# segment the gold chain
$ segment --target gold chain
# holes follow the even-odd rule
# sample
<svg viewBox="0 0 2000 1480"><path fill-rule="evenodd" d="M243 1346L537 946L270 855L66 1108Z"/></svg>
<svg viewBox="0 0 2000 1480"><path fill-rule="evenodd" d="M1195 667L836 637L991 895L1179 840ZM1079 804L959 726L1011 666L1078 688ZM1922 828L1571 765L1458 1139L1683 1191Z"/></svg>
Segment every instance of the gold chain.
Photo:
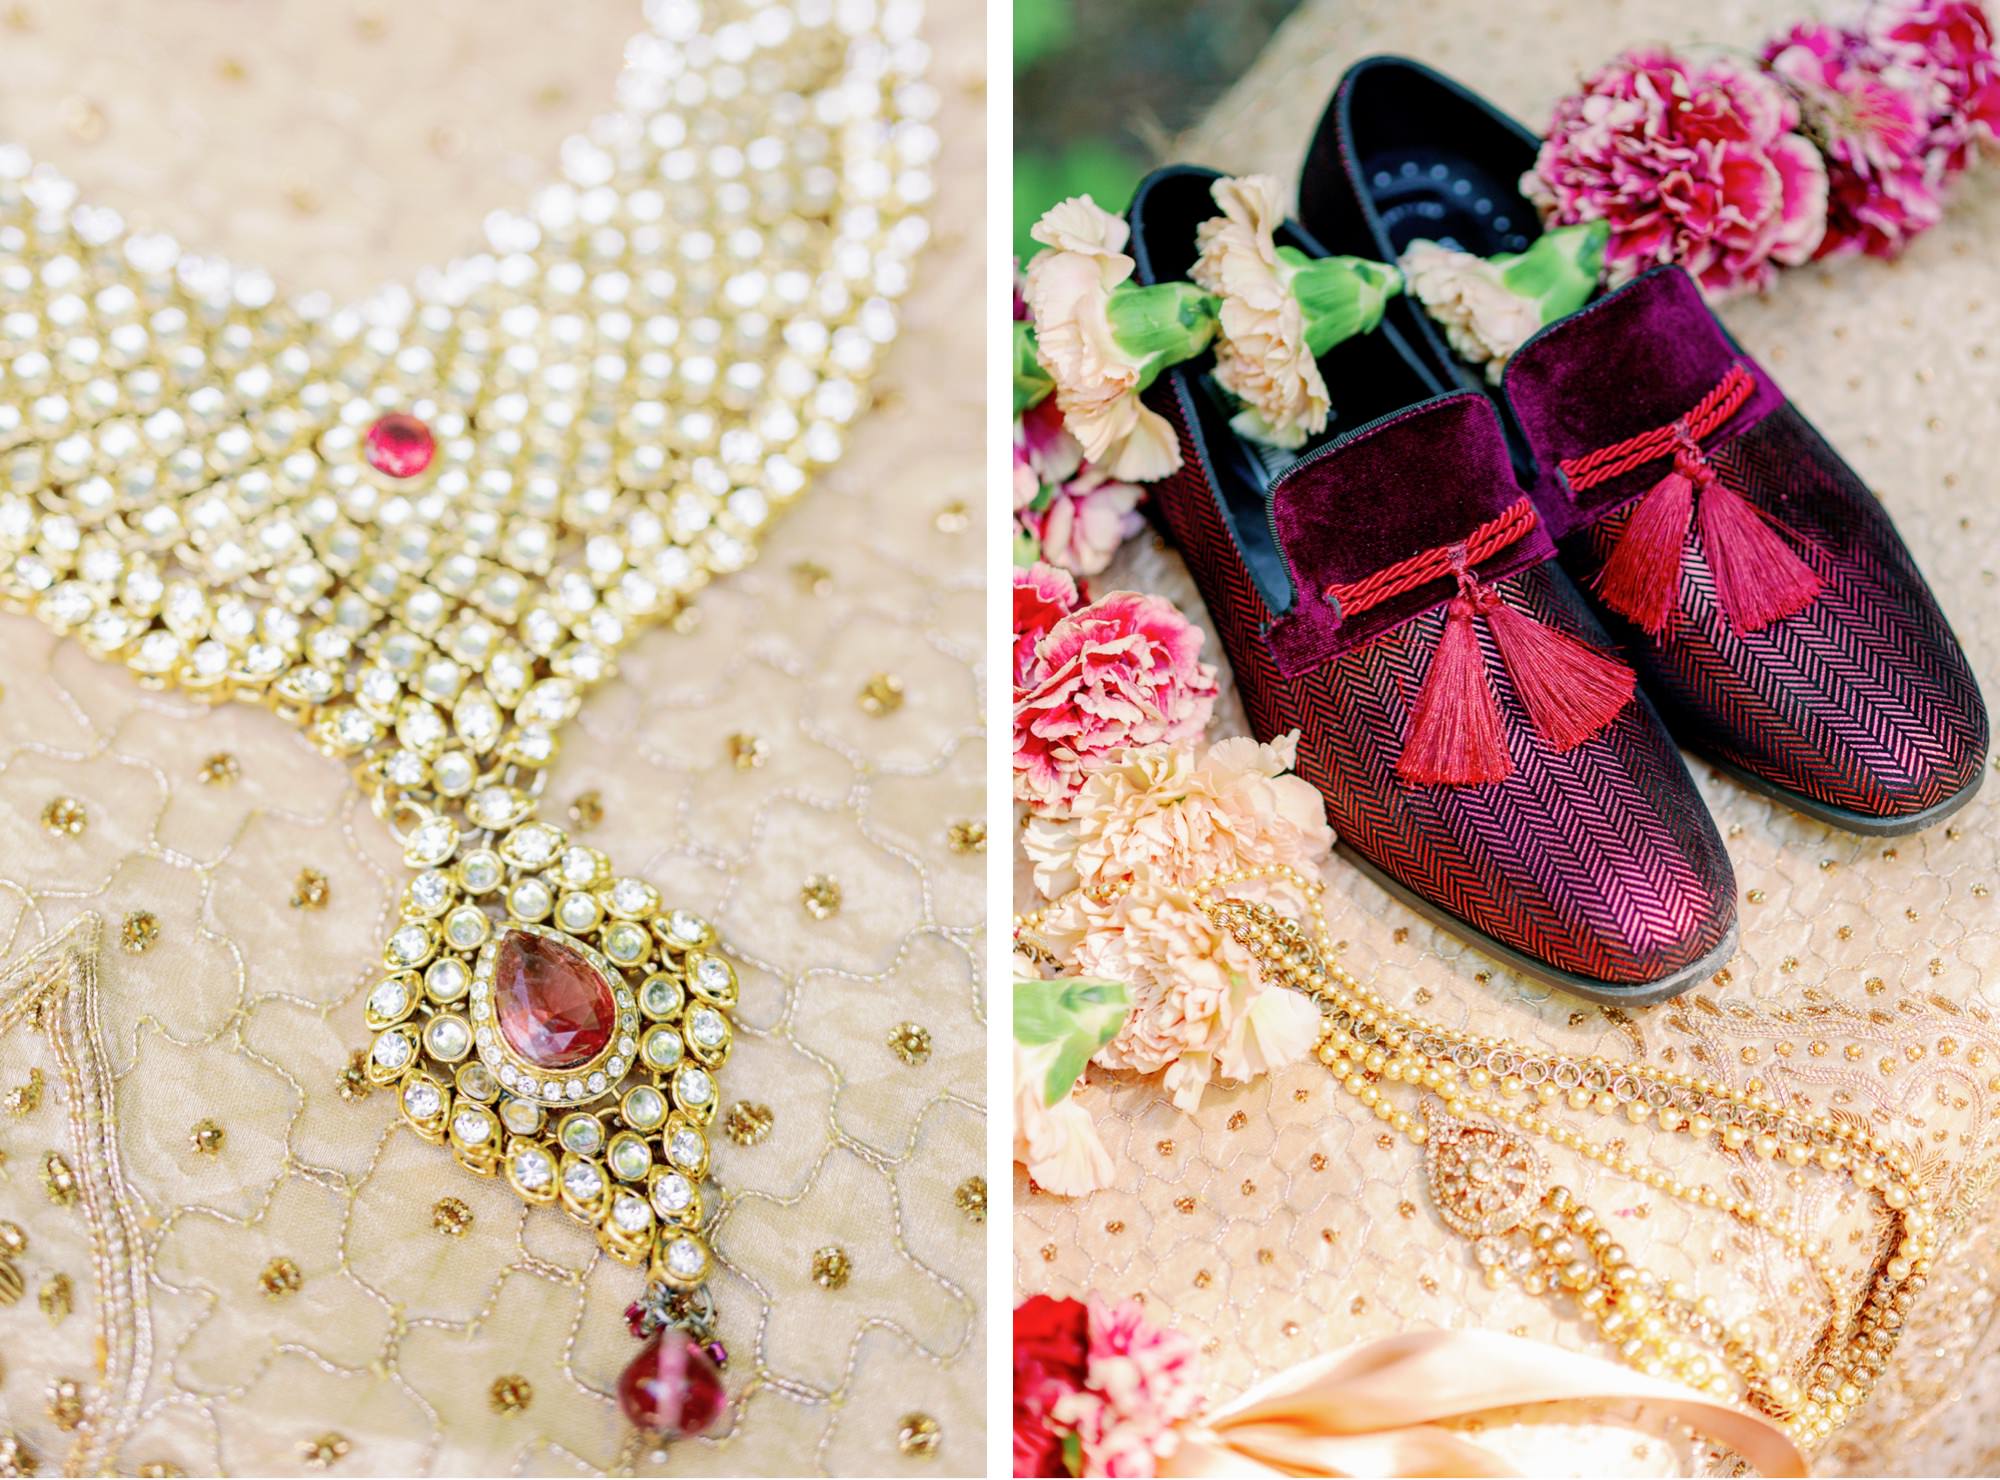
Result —
<svg viewBox="0 0 2000 1480"><path fill-rule="evenodd" d="M1266 980L1300 991L1319 1006L1322 1022L1316 1056L1340 1087L1380 1120L1425 1149L1431 1193L1446 1226L1470 1239L1490 1285L1517 1278L1530 1295L1567 1296L1629 1364L1722 1397L1736 1396L1781 1421L1802 1445L1818 1445L1855 1411L1887 1367L1910 1307L1925 1285L1938 1234L1931 1195L1917 1180L1909 1151L1828 1115L1803 1113L1698 1076L1597 1057L1537 1052L1495 1037L1460 1032L1393 1007L1336 963L1318 880L1280 866L1236 871L1207 880L1190 891L1197 908L1253 955ZM1828 1294L1831 1312L1798 1377L1746 1319L1726 1324L1716 1301L1638 1267L1596 1214L1548 1176L1528 1137L1541 1138L1677 1201L1715 1210L1771 1238L1812 1267ZM1807 1237L1749 1198L1648 1165L1554 1118L1561 1110L1611 1116L1747 1156L1844 1176L1879 1202L1889 1228L1857 1302L1850 1300L1826 1240ZM1310 930L1266 904L1227 895L1231 888L1262 881L1281 882L1306 901ZM1016 915L1016 936L1033 935L1047 909ZM1089 891L1100 903L1115 899L1131 886L1123 881Z"/></svg>

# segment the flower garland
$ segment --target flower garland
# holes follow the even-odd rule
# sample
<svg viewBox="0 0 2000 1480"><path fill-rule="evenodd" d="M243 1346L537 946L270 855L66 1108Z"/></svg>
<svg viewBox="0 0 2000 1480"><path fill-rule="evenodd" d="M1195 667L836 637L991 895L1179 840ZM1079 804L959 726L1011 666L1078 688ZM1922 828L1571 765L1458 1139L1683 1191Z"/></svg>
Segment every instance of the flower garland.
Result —
<svg viewBox="0 0 2000 1480"><path fill-rule="evenodd" d="M1580 90L1558 103L1537 160L1520 185L1551 225L1607 222L1606 274L1613 287L1660 263L1682 264L1713 298L1769 287L1780 268L1857 251L1888 259L1941 218L1945 187L2000 136L2000 58L1985 7L1974 0L1866 0L1839 22L1804 22L1769 40L1753 61L1724 54L1697 60L1663 47L1628 51L1585 79Z"/></svg>

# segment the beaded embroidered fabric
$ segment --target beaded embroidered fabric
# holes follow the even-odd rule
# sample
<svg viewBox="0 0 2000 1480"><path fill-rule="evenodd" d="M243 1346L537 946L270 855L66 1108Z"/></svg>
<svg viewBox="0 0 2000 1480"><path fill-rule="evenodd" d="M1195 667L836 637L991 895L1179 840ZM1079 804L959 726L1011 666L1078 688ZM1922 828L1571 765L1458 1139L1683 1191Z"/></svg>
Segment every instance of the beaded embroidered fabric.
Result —
<svg viewBox="0 0 2000 1480"><path fill-rule="evenodd" d="M2000 1002L1989 987L2000 964L2000 851L1993 784L1948 826L1886 844L1831 832L1696 766L1693 773L1733 856L1742 896L1742 946L1725 977L1655 1009L1608 1011L1518 980L1398 905L1339 862L1328 866L1327 909L1349 970L1397 1004L1455 1026L1549 1049L1645 1059L1856 1116L1922 1150L1922 1174L1946 1214L1944 1247L1886 1377L1814 1462L1815 1472L1989 1474L2000 1460L1986 1417L2000 1388L2000 1312L1990 1286L2000 1247L2000 1133ZM1545 1299L1484 1287L1469 1244L1436 1220L1419 1156L1307 1063L1179 1114L1153 1084L1097 1074L1082 1091L1117 1163L1115 1189L1072 1202L1032 1193L1016 1178L1018 1289L1138 1295L1198 1338L1216 1395L1353 1340L1424 1326L1483 1326L1603 1353L1586 1330ZM2000 438L2000 306L1984 246L2000 228L2000 177L1990 168L1962 182L1941 225L1895 265L1848 261L1787 273L1767 300L1726 304L1722 317L1883 498L1966 647L1986 693L2000 692L2000 519L1987 498L1983 450ZM1341 68L1369 52L1404 53L1455 74L1532 124L1588 69L1638 40L1745 46L1797 16L1797 5L1550 4L1529 23L1461 0L1426 7L1306 0L1246 77L1166 157L1290 178ZM1556 1153L1553 1171L1609 1219L1635 1261L1714 1297L1729 1314L1768 1314L1794 1362L1824 1315L1812 1274L1718 1215L1694 1212ZM1727 1462L1675 1442L1594 1425L1510 1430L1496 1445L1527 1473L1688 1472ZM1761 1164L1741 1170L1753 1192L1833 1231L1837 1261L1859 1273L1876 1231L1851 1193ZM1191 579L1147 534L1093 584L1160 591L1205 621ZM1709 1175L1725 1164L1650 1132L1632 1132L1630 1148ZM1241 712L1224 703L1212 735L1243 732Z"/></svg>
<svg viewBox="0 0 2000 1480"><path fill-rule="evenodd" d="M619 1315L644 1278L604 1257L587 1229L466 1172L399 1123L392 1092L343 1094L367 994L407 876L400 851L338 763L272 715L154 692L27 619L7 617L0 652L0 928L5 947L0 1095L41 1078L38 1103L0 1110L0 1220L20 1228L23 1299L0 1307L0 1426L44 1466L396 1473L606 1468L645 1460L611 1393L635 1347ZM742 970L735 1041L711 1138L723 1205L714 1233L732 1409L715 1434L674 1447L671 1468L699 1472L967 1473L983 1463L980 1352L983 1188L981 914L980 796L979 334L979 18L946 6L925 21L945 147L935 219L952 223L925 253L870 415L850 427L844 456L763 543L759 562L708 587L675 627L639 636L570 724L543 793L542 815L714 920ZM547 175L560 138L604 109L638 6L583 7L551 35L546 9L525 4L271 7L248 36L234 7L193 0L170 6L10 7L0 57L0 128L132 218L344 299L474 244L484 212L516 203ZM20 994L51 980L66 992L34 1032Z"/></svg>

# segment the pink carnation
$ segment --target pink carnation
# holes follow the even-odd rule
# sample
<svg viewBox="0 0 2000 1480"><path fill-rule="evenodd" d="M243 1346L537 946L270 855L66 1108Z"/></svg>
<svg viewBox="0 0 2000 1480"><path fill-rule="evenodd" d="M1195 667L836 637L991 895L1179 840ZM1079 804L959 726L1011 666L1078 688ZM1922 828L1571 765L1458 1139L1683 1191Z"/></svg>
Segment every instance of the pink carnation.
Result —
<svg viewBox="0 0 2000 1480"><path fill-rule="evenodd" d="M1015 795L1039 812L1065 815L1085 776L1118 749L1196 738L1205 729L1217 695L1216 671L1198 659L1205 635L1162 596L1118 591L1046 625L1061 590L1050 567L1039 565L1015 577L1015 676L1013 732Z"/></svg>
<svg viewBox="0 0 2000 1480"><path fill-rule="evenodd" d="M1043 563L1013 571L1013 625L1014 647L1013 684L1018 693L1033 666L1036 647L1053 627L1081 604L1076 581L1066 572Z"/></svg>
<svg viewBox="0 0 2000 1480"><path fill-rule="evenodd" d="M1014 511L1016 532L1025 536L1035 557L1080 576L1096 575L1107 567L1120 544L1138 531L1144 521L1136 511L1144 492L1140 486L1110 479L1103 470L1084 462L1080 446L1067 432L1052 397L1029 409L1014 425Z"/></svg>
<svg viewBox="0 0 2000 1480"><path fill-rule="evenodd" d="M1868 7L1862 24L1870 42L1896 64L1934 83L1937 90L1925 151L1937 157L1947 175L1963 169L1977 148L1992 144L2000 135L2000 59L1996 59L1994 27L1984 7L1975 0L1880 0Z"/></svg>
<svg viewBox="0 0 2000 1480"><path fill-rule="evenodd" d="M1554 226L1603 219L1610 225L1605 272L1614 286L1657 264L1680 263L1714 296L1767 286L1778 265L1796 265L1812 258L1826 227L1828 177L1817 148L1797 133L1799 109L1782 87L1761 72L1723 58L1699 65L1665 50L1628 52L1586 80L1582 91L1560 102L1535 166L1520 185Z"/></svg>
<svg viewBox="0 0 2000 1480"><path fill-rule="evenodd" d="M1765 60L1773 75L1790 87L1802 110L1802 127L1822 151L1829 178L1827 231L1818 255L1827 256L1858 250L1880 257L1894 257L1910 238L1936 224L1942 214L1942 158L1930 146L1932 97L1943 93L1932 78L1896 63L1858 32L1815 23L1796 27L1766 47Z"/></svg>
<svg viewBox="0 0 2000 1480"><path fill-rule="evenodd" d="M1049 1414L1056 1425L1074 1430L1079 1438L1085 1476L1150 1477L1178 1445L1177 1427L1200 1411L1202 1397L1195 1342L1185 1334L1148 1323L1135 1300L1112 1306L1095 1294L1089 1296L1085 1388L1062 1395Z"/></svg>

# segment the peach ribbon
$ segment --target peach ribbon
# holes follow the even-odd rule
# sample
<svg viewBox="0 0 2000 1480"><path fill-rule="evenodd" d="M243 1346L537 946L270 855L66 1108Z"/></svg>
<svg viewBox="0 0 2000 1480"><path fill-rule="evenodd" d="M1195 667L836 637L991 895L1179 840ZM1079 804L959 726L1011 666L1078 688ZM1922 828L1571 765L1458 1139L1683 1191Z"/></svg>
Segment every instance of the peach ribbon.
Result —
<svg viewBox="0 0 2000 1480"><path fill-rule="evenodd" d="M1291 1367L1181 1429L1181 1445L1160 1467L1160 1475L1181 1477L1506 1476L1519 1473L1499 1456L1441 1422L1558 1403L1604 1407L1607 1418L1674 1419L1736 1452L1766 1477L1806 1475L1804 1457L1781 1427L1760 1415L1601 1359L1492 1332L1431 1330L1361 1343Z"/></svg>

